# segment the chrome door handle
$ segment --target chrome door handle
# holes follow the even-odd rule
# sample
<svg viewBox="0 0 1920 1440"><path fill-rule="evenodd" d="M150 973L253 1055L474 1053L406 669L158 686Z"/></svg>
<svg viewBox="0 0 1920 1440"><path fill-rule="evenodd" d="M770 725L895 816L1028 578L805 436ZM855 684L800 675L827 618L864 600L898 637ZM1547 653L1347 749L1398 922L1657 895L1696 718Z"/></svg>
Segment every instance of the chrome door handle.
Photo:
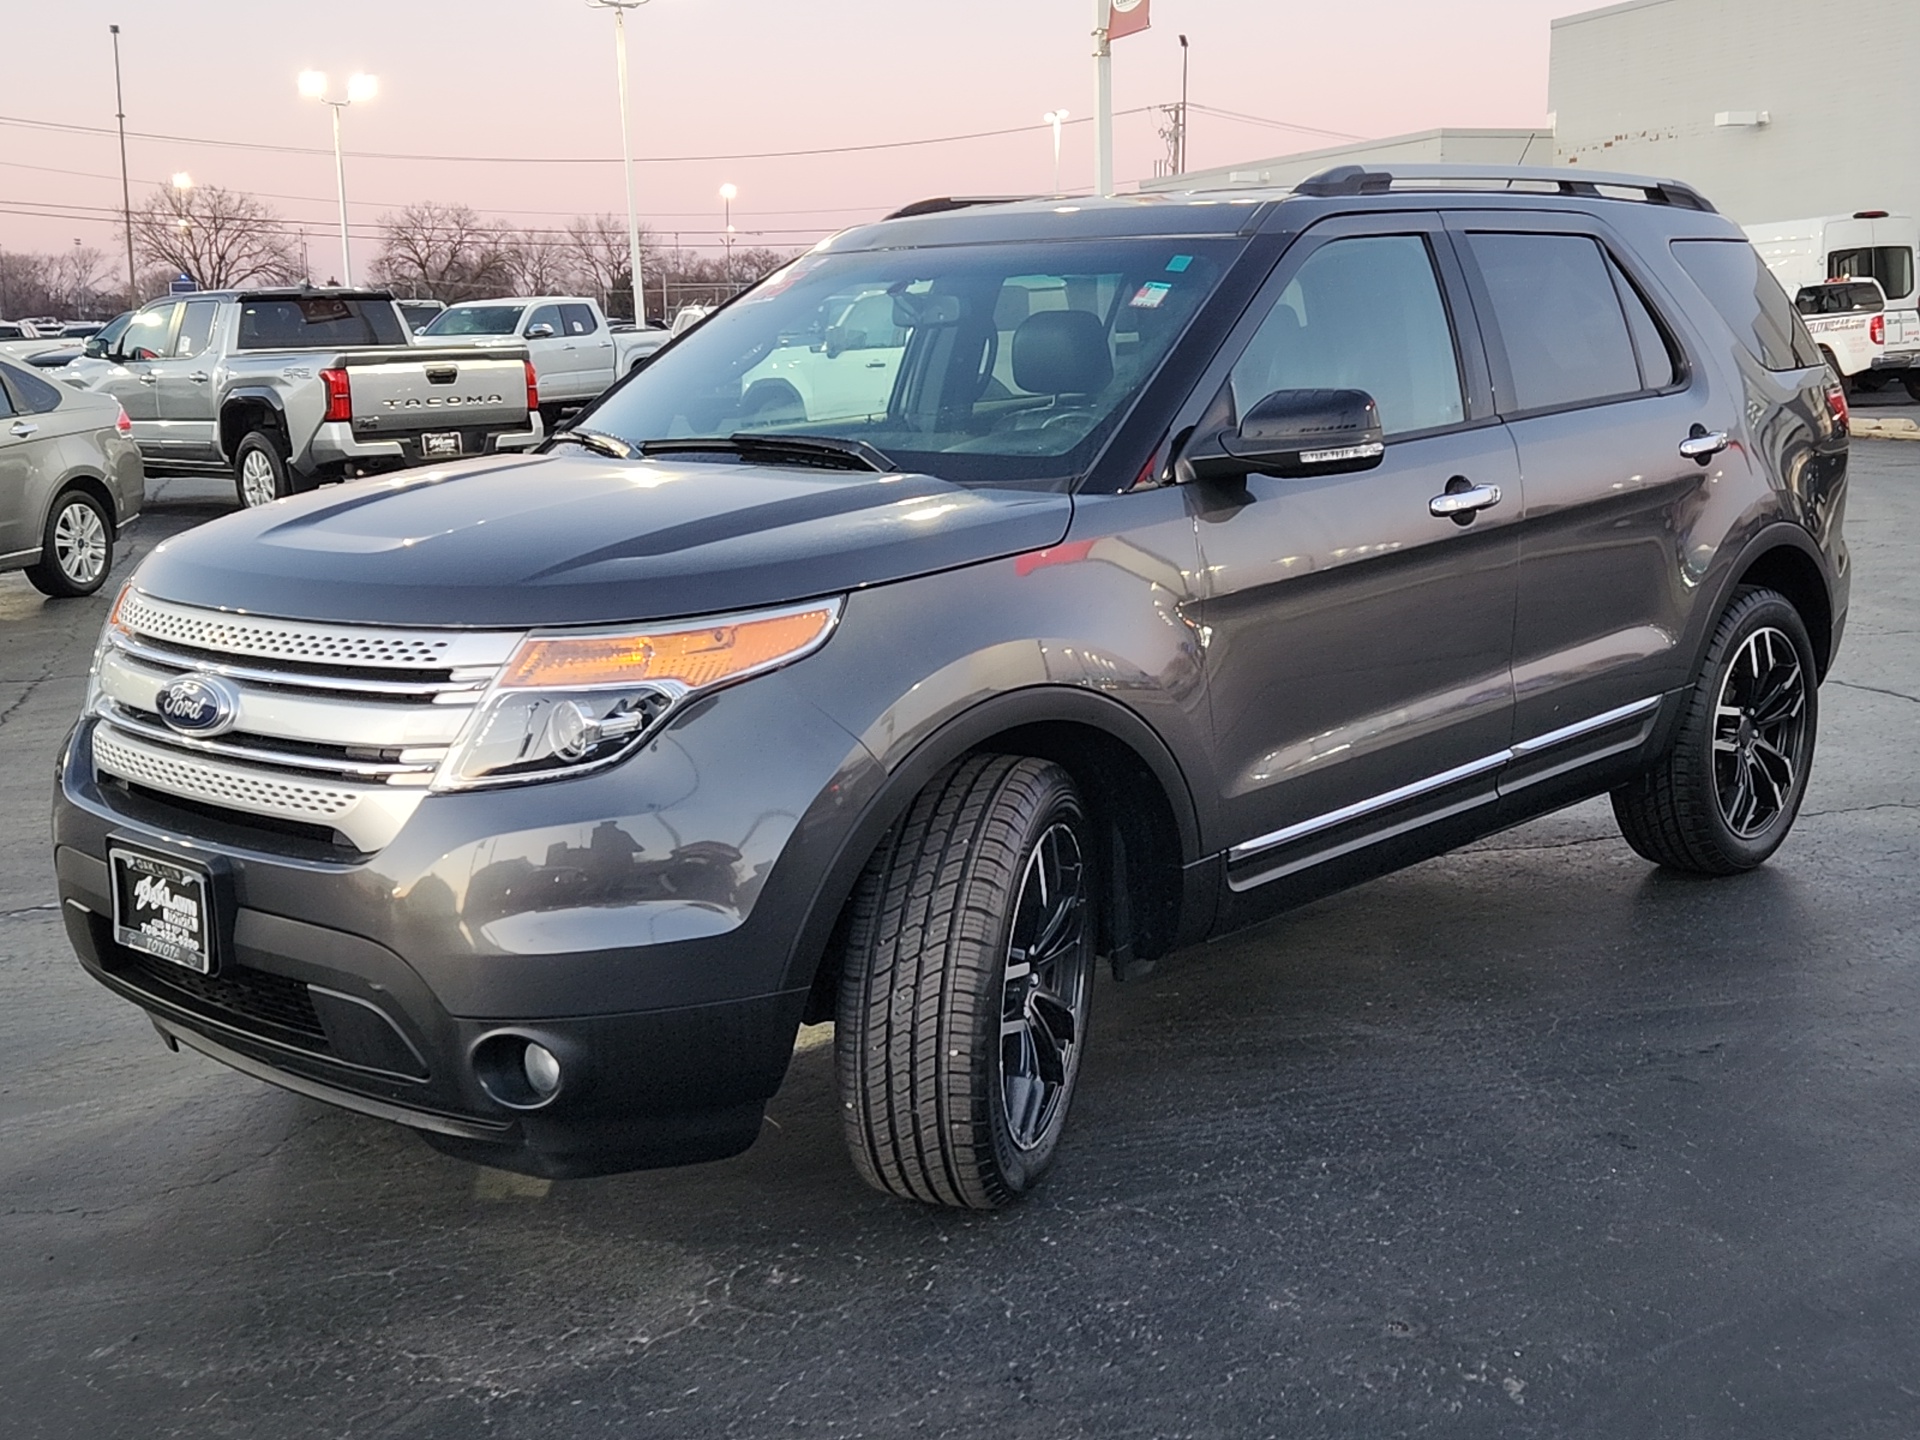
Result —
<svg viewBox="0 0 1920 1440"><path fill-rule="evenodd" d="M186 377L190 382L197 383L206 383L210 378L208 373L204 372L193 372Z"/></svg>
<svg viewBox="0 0 1920 1440"><path fill-rule="evenodd" d="M16 438L25 439L36 433L39 427L24 420L17 420L9 428L11 434Z"/></svg>
<svg viewBox="0 0 1920 1440"><path fill-rule="evenodd" d="M1437 518L1452 518L1458 523L1467 523L1477 512L1499 505L1503 493L1497 485L1468 485L1460 489L1452 489L1431 499L1429 503L1430 514Z"/></svg>
<svg viewBox="0 0 1920 1440"><path fill-rule="evenodd" d="M150 386L157 384L157 377L151 374L142 373L137 378L140 384Z"/></svg>
<svg viewBox="0 0 1920 1440"><path fill-rule="evenodd" d="M1680 443L1679 452L1681 456L1704 465L1713 457L1727 450L1731 444L1727 432L1708 432L1703 425L1696 424L1688 438Z"/></svg>

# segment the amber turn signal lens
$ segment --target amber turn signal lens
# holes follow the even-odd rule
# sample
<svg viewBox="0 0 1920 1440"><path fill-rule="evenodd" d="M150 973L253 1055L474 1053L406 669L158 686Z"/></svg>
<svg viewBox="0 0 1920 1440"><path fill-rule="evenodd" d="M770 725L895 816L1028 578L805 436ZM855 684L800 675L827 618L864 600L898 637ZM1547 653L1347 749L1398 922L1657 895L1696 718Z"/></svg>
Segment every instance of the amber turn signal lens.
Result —
<svg viewBox="0 0 1920 1440"><path fill-rule="evenodd" d="M571 637L535 637L523 642L498 681L502 688L572 689L651 682L675 682L697 691L797 657L823 641L836 616L837 607L825 606L759 618L640 633Z"/></svg>

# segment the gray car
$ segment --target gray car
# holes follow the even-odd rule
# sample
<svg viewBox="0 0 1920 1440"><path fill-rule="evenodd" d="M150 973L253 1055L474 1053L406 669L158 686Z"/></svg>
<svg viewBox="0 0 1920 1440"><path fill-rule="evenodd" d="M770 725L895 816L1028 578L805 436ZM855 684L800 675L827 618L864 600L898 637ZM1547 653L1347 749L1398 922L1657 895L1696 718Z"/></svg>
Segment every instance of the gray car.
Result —
<svg viewBox="0 0 1920 1440"><path fill-rule="evenodd" d="M83 596L99 590L111 568L115 537L141 512L145 472L124 411L113 398L53 384L22 367L0 361L0 569L25 569L28 580L45 595L60 598Z"/></svg>

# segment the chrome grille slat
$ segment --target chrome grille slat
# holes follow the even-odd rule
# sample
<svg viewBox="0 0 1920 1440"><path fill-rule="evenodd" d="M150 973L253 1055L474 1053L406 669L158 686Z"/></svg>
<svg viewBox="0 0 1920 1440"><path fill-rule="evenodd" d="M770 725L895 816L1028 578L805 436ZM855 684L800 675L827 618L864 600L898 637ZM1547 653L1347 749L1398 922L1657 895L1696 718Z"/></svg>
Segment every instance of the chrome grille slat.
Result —
<svg viewBox="0 0 1920 1440"><path fill-rule="evenodd" d="M217 655L235 654L309 665L331 665L356 668L449 669L475 665L496 665L504 661L515 637L493 632L439 631L404 631L370 626L334 625L210 611L158 600L130 590L115 609L118 622L128 630L155 640Z"/></svg>
<svg viewBox="0 0 1920 1440"><path fill-rule="evenodd" d="M96 770L151 791L234 814L234 819L328 825L362 853L385 847L423 799L440 765L522 636L516 632L408 631L287 621L198 609L128 591L116 608L96 675L92 744ZM178 732L162 716L161 693L179 676L216 676L227 683L223 728L211 735Z"/></svg>

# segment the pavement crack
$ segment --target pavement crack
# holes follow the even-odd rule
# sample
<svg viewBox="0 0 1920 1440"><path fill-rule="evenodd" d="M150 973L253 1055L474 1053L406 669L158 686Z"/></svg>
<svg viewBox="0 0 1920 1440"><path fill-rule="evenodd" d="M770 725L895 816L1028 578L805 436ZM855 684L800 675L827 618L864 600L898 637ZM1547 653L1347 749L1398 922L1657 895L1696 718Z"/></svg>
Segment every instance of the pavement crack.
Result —
<svg viewBox="0 0 1920 1440"><path fill-rule="evenodd" d="M1920 697L1885 688L1837 680L1828 680L1829 684L1847 689L1866 692L1903 700L1920 705Z"/></svg>
<svg viewBox="0 0 1920 1440"><path fill-rule="evenodd" d="M8 921L58 911L61 903L54 901L0 912L0 922Z"/></svg>
<svg viewBox="0 0 1920 1440"><path fill-rule="evenodd" d="M1827 810L1803 812L1802 818L1816 818L1860 814L1883 810L1920 810L1920 803L1899 801L1893 801L1861 806L1843 807Z"/></svg>
<svg viewBox="0 0 1920 1440"><path fill-rule="evenodd" d="M49 664L38 677L28 682L20 694L13 702L0 711L0 727L4 727L14 714L30 701L37 692L51 677L55 665Z"/></svg>

